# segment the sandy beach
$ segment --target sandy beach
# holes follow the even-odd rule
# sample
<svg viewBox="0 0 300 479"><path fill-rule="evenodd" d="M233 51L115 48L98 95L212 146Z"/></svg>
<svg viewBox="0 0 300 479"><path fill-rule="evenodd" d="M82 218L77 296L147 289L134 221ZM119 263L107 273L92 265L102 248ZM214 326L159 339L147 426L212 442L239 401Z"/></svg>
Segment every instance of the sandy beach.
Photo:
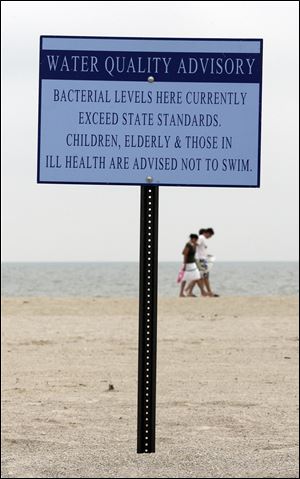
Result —
<svg viewBox="0 0 300 479"><path fill-rule="evenodd" d="M138 301L134 299L92 298L29 298L4 298L2 304L2 436L3 454L2 477L13 478L73 478L77 477L172 478L256 478L261 477L298 478L298 297L164 298L159 299L158 343L157 427L156 454L136 455L137 351L138 327Z"/></svg>

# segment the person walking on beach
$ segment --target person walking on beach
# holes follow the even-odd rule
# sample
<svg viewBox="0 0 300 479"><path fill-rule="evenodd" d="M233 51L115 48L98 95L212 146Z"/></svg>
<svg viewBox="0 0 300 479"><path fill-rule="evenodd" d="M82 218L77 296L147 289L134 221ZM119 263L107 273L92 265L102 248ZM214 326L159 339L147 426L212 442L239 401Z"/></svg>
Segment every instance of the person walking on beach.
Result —
<svg viewBox="0 0 300 479"><path fill-rule="evenodd" d="M198 284L202 296L217 297L219 296L211 290L208 268L209 269L208 263L207 244L206 240L211 238L214 234L213 228L203 228L199 230L199 235L196 246L195 261L200 273L200 279L192 284L191 282L186 289L187 295L192 295L195 284Z"/></svg>
<svg viewBox="0 0 300 479"><path fill-rule="evenodd" d="M196 246L198 238L198 235L194 234L190 234L190 241L186 244L184 249L182 253L184 257L183 265L184 275L182 279L180 288L180 292L179 297L185 297L184 289L188 282L191 286L191 290L200 278L200 273L195 261ZM186 296L194 296L192 290Z"/></svg>

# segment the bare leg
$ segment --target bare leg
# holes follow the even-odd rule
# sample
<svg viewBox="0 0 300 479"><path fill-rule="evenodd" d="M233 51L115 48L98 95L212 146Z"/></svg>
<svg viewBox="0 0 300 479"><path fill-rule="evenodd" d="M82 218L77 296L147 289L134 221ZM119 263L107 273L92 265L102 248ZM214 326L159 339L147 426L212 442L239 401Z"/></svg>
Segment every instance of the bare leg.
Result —
<svg viewBox="0 0 300 479"><path fill-rule="evenodd" d="M203 278L204 284L209 296L212 296L213 294L211 290L210 285L209 278Z"/></svg>
<svg viewBox="0 0 300 479"><path fill-rule="evenodd" d="M211 289L210 284L209 277L205 278L204 279L204 283L206 288L208 292L208 296L213 297L219 296L218 295L213 293Z"/></svg>
<svg viewBox="0 0 300 479"><path fill-rule="evenodd" d="M192 295L193 293L193 289L197 281L195 279L194 281L190 281L187 286L185 290L185 291L188 295Z"/></svg>
<svg viewBox="0 0 300 479"><path fill-rule="evenodd" d="M197 283L201 292L202 297L203 296L207 296L208 294L205 290L205 283L204 278L202 278L198 280Z"/></svg>
<svg viewBox="0 0 300 479"><path fill-rule="evenodd" d="M187 295L192 295L193 293L193 289L195 285L196 284L197 284L200 290L202 296L206 296L210 295L205 291L204 279L202 278L200 279L190 283L189 284L186 289L185 291L189 294Z"/></svg>
<svg viewBox="0 0 300 479"><path fill-rule="evenodd" d="M184 289L186 284L186 281L182 281L181 284L180 288L180 292L179 296L181 297L185 297L184 293Z"/></svg>
<svg viewBox="0 0 300 479"><path fill-rule="evenodd" d="M191 281L186 290L187 294L187 296L191 297L195 297L195 295L193 293L193 289L195 285L197 282L197 280L192 280L194 281Z"/></svg>
<svg viewBox="0 0 300 479"><path fill-rule="evenodd" d="M193 287L193 281L190 281L187 285L185 289L186 294L187 293L190 293Z"/></svg>
<svg viewBox="0 0 300 479"><path fill-rule="evenodd" d="M208 294L205 290L204 285L204 280L202 277L201 279L190 282L187 287L185 291L188 295L193 295L193 290L196 284L197 284L200 290L202 296L208 296Z"/></svg>

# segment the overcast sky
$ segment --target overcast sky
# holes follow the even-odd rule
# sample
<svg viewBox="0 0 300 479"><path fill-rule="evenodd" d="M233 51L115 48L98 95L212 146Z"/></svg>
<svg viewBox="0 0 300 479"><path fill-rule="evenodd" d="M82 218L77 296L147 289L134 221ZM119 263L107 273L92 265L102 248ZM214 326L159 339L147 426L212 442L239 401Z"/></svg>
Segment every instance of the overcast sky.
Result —
<svg viewBox="0 0 300 479"><path fill-rule="evenodd" d="M298 36L298 2L238 2L96 2L49 2L3 1L2 8L2 261L139 261L139 214L140 186L45 185L36 183L38 102L39 35L126 36L220 38L264 38L261 182L261 189L160 187L160 207L159 256L161 261L181 261L181 251L188 235L202 227L212 226L217 233L210 241L210 251L221 261L298 260L298 254Z"/></svg>

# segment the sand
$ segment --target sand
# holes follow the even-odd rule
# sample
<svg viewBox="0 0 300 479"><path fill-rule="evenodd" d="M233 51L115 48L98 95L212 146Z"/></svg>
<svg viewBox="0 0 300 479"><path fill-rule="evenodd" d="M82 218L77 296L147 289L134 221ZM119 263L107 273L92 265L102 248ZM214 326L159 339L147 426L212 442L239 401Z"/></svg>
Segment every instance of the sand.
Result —
<svg viewBox="0 0 300 479"><path fill-rule="evenodd" d="M256 478L261 477L298 478L298 391L297 382L298 330L297 325L298 301L296 297L229 298L163 298L159 300L158 339L157 436L155 454L136 454L136 426L138 303L136 299L76 298L7 298L3 299L2 358L2 438L3 454L2 477L19 478L67 477L120 478Z"/></svg>

